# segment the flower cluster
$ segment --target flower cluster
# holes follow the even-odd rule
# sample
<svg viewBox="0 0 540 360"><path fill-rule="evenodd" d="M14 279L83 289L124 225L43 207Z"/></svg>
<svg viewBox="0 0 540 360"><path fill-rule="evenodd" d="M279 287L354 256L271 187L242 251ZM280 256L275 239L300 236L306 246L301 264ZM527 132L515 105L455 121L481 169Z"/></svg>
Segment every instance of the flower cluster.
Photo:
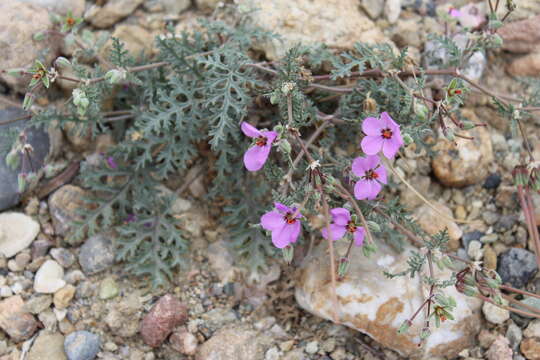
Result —
<svg viewBox="0 0 540 360"><path fill-rule="evenodd" d="M366 156L354 159L351 172L359 178L354 187L355 198L359 200L374 200L387 182L387 173L385 167L381 164L380 151L388 159L394 158L400 148L404 143L399 126L390 116L387 112L382 112L379 118L369 117L363 120L362 129L365 135L361 142L361 147ZM301 232L300 214L299 209L291 208L276 202L275 209L261 216L261 226L272 233L272 242L278 249L287 249L291 244L296 242ZM273 143L278 135L276 131L262 131L243 121L241 128L244 134L249 137L255 139L254 145L249 148L244 155L244 164L248 171L258 171L263 167L268 158ZM363 246L365 229L357 224L355 219L346 208L335 208L330 211L332 222L328 228L322 229L322 236L326 239L330 238L334 241L342 238L347 234L351 235L356 246Z"/></svg>

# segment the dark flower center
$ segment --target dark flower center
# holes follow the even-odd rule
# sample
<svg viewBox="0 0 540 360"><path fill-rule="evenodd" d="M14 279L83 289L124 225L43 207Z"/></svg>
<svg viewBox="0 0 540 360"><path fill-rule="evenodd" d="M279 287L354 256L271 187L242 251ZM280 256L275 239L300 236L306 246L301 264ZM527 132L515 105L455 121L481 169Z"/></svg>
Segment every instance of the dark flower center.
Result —
<svg viewBox="0 0 540 360"><path fill-rule="evenodd" d="M393 132L388 128L381 130L381 136L385 139L391 139L393 134Z"/></svg>
<svg viewBox="0 0 540 360"><path fill-rule="evenodd" d="M376 180L379 176L373 169L369 169L371 170L366 171L364 178L368 180Z"/></svg>
<svg viewBox="0 0 540 360"><path fill-rule="evenodd" d="M356 232L357 228L357 226L351 221L350 220L347 224L347 231L351 233L352 233Z"/></svg>
<svg viewBox="0 0 540 360"><path fill-rule="evenodd" d="M284 221L285 220L287 224L293 224L297 221L296 220L291 212L287 212L284 217Z"/></svg>
<svg viewBox="0 0 540 360"><path fill-rule="evenodd" d="M256 138L256 142L255 142L257 146L265 146L267 143L267 138L263 136L259 136L261 137Z"/></svg>

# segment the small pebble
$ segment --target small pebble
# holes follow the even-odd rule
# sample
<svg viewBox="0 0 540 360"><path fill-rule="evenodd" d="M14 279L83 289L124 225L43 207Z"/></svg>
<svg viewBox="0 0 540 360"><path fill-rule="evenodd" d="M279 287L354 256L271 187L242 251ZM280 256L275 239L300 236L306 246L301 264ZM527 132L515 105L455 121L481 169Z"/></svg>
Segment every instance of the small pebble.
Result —
<svg viewBox="0 0 540 360"><path fill-rule="evenodd" d="M56 309L65 309L70 303L74 296L76 289L73 285L67 284L62 288L55 293L53 299L54 304Z"/></svg>
<svg viewBox="0 0 540 360"><path fill-rule="evenodd" d="M483 256L482 243L476 240L474 240L469 243L469 246L467 252L468 256L472 259L476 261L480 260Z"/></svg>
<svg viewBox="0 0 540 360"><path fill-rule="evenodd" d="M305 348L306 353L314 355L312 354L314 354L318 352L318 346L319 346L317 341L312 341L308 343L307 344Z"/></svg>
<svg viewBox="0 0 540 360"><path fill-rule="evenodd" d="M4 297L5 298L9 297L13 295L13 293L10 287L8 286L4 286L0 287L0 297Z"/></svg>
<svg viewBox="0 0 540 360"><path fill-rule="evenodd" d="M488 302L484 302L482 309L483 313L485 317L490 323L497 324L502 324L510 318L510 312L497 306L493 304Z"/></svg>
<svg viewBox="0 0 540 360"><path fill-rule="evenodd" d="M501 176L497 173L492 173L488 175L484 182L483 187L484 188L489 190L490 189L494 189L498 187L500 185L501 181Z"/></svg>
<svg viewBox="0 0 540 360"><path fill-rule="evenodd" d="M71 252L64 248L54 248L50 250L50 252L51 256L65 269L71 267L74 263L76 259L74 255Z"/></svg>
<svg viewBox="0 0 540 360"><path fill-rule="evenodd" d="M108 277L104 279L103 279L100 285L99 294L99 298L103 300L111 299L117 296L119 292L118 284L116 282L112 277Z"/></svg>
<svg viewBox="0 0 540 360"><path fill-rule="evenodd" d="M69 360L92 360L96 358L96 356L100 349L100 340L99 336L87 331L77 331L66 336L64 344L64 349L67 356Z"/></svg>

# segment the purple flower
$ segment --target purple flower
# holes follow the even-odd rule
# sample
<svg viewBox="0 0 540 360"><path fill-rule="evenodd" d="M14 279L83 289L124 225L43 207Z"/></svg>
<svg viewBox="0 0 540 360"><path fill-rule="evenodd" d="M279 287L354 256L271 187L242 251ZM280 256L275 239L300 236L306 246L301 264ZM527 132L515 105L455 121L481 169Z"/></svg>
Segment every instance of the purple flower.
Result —
<svg viewBox="0 0 540 360"><path fill-rule="evenodd" d="M368 155L376 155L381 149L386 158L390 159L395 156L400 146L404 144L400 131L400 126L391 118L387 112L383 112L380 117L380 119L369 117L363 120L362 129L366 135L361 142L361 149Z"/></svg>
<svg viewBox="0 0 540 360"><path fill-rule="evenodd" d="M243 132L247 137L255 138L255 145L246 151L243 158L245 166L249 171L258 171L263 167L269 155L273 142L278 134L273 131L260 131L248 123L242 121L241 128Z"/></svg>
<svg viewBox="0 0 540 360"><path fill-rule="evenodd" d="M354 238L354 244L357 246L362 246L365 232L364 228L358 226L352 221L350 213L347 209L343 208L335 208L330 211L333 222L330 226L331 235L333 241L341 239L347 232L352 234ZM326 240L328 237L327 227L326 227L322 229L322 235Z"/></svg>
<svg viewBox="0 0 540 360"><path fill-rule="evenodd" d="M107 161L108 166L112 169L117 169L118 166L116 162L113 157L109 156L106 161Z"/></svg>
<svg viewBox="0 0 540 360"><path fill-rule="evenodd" d="M356 176L360 177L360 180L356 182L354 189L355 196L358 200L362 200L366 199L371 200L375 199L382 188L382 184L387 184L387 176L386 169L380 163L380 158L376 155L371 155L366 157L359 157L354 160L352 166L352 171Z"/></svg>
<svg viewBox="0 0 540 360"><path fill-rule="evenodd" d="M301 230L301 224L299 219L303 216L299 213L297 213L297 208L290 208L280 203L274 203L276 210L264 214L261 218L261 224L263 228L272 232L272 243L278 248L284 248L290 244L296 242Z"/></svg>

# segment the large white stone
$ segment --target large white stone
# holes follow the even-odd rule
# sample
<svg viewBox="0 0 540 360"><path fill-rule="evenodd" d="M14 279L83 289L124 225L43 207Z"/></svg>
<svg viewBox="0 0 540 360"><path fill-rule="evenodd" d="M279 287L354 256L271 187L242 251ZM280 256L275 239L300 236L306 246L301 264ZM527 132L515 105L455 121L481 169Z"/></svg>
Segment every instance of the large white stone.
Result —
<svg viewBox="0 0 540 360"><path fill-rule="evenodd" d="M36 237L40 230L39 223L34 220L30 217L22 213L10 212L12 213L4 213L0 214L0 253L9 258L15 255L20 251L28 247Z"/></svg>
<svg viewBox="0 0 540 360"><path fill-rule="evenodd" d="M63 268L54 260L46 260L38 270L35 276L34 283L34 290L39 293L54 293L66 285L66 282L63 280L64 272Z"/></svg>
<svg viewBox="0 0 540 360"><path fill-rule="evenodd" d="M369 259L363 256L360 248L353 248L351 255L352 260L347 277L337 283L336 292L338 299L338 306L334 305L329 269L329 257L326 247L326 242L322 242L305 261L299 272L296 291L296 298L301 307L316 315L342 324L360 331L370 336L383 345L390 348L411 359L432 359L436 357L454 357L463 349L472 346L480 324L480 311L481 301L461 295L453 286L444 289L445 294L452 296L458 304L453 313L455 321L446 320L438 329L432 326L432 333L422 347L418 347L420 331L425 322L424 312L420 313L407 333L399 335L397 332L402 323L418 309L427 296L428 290L426 286L421 284L418 278L402 277L389 279L382 272L398 273L406 269L407 253L414 249L408 246L403 253L397 254L384 244L378 243L379 251ZM340 255L346 251L346 241L337 241L336 246ZM436 275L448 280L450 271L437 271Z"/></svg>

